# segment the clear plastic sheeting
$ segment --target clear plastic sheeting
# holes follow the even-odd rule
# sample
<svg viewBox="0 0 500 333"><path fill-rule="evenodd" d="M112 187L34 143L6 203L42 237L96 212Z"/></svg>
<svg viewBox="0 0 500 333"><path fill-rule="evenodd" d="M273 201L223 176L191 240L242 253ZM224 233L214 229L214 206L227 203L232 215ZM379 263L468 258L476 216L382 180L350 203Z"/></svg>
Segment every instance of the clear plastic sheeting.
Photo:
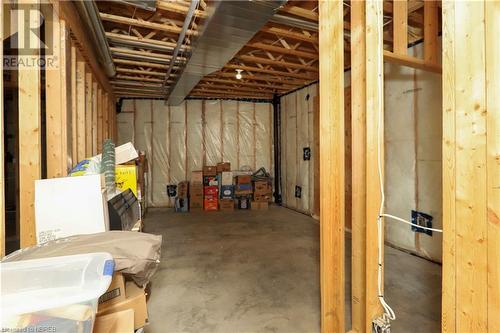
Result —
<svg viewBox="0 0 500 333"><path fill-rule="evenodd" d="M281 137L282 147L281 151L282 189L282 199L285 206L307 214L312 214L314 205L314 161L313 157L316 152L314 150L314 130L313 125L314 113L314 99L317 94L317 83L292 93L281 97L281 118L282 122L281 131ZM311 149L311 156L310 160L304 160L303 156L305 147ZM296 189L300 190L300 195L297 193Z"/></svg>
<svg viewBox="0 0 500 333"><path fill-rule="evenodd" d="M148 176L149 192L147 196L148 204L154 207L172 206L172 201L166 196L166 185L173 184L190 179L192 171L201 170L204 165L214 165L219 162L230 162L233 170L248 166L254 170L263 167L273 175L273 136L272 105L268 103L243 102L227 100L189 100L178 106L169 106L160 100L125 100L122 107L122 113L118 114L118 142L132 141L138 150L146 151L149 169Z"/></svg>

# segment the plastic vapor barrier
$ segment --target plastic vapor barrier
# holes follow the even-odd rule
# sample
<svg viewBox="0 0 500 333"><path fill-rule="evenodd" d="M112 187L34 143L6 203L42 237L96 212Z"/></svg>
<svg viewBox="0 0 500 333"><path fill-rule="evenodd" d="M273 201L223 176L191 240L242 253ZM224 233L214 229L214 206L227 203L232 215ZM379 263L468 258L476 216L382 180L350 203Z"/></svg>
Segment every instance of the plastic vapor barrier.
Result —
<svg viewBox="0 0 500 333"><path fill-rule="evenodd" d="M232 171L247 167L256 170L263 166L273 175L273 109L270 103L243 102L226 100L188 100L178 106L169 106L160 100L125 100L122 106L122 112L117 116L118 128L118 143L132 141L136 148L146 152L148 163L148 184L150 184L147 198L149 205L155 207L171 207L173 203L166 195L166 186L190 179L192 171L201 170L204 165L214 165L222 161L231 163Z"/></svg>
<svg viewBox="0 0 500 333"><path fill-rule="evenodd" d="M281 118L282 122L281 133L282 150L281 151L282 193L283 205L304 213L311 214L314 206L314 160L313 156L316 152L314 150L314 131L313 127L314 117L314 99L317 94L317 83L281 97ZM311 155L310 159L304 159L304 149L310 149Z"/></svg>

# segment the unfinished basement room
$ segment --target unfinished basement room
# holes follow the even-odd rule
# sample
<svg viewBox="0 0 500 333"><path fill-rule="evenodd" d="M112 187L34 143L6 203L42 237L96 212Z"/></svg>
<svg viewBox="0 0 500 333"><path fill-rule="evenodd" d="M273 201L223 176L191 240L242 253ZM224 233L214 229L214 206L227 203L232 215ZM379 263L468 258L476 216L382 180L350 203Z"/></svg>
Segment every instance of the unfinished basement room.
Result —
<svg viewBox="0 0 500 333"><path fill-rule="evenodd" d="M166 333L500 333L500 0L1 0L0 104L0 326L2 332Z"/></svg>

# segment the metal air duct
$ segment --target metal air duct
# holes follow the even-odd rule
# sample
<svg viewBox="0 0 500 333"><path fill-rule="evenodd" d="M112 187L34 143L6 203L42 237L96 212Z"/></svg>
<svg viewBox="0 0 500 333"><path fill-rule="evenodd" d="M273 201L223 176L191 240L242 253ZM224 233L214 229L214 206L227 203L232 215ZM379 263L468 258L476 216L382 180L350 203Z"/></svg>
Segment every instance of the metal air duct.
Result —
<svg viewBox="0 0 500 333"><path fill-rule="evenodd" d="M191 54L182 73L177 81L169 91L168 105L179 105L203 77L224 67L247 43L277 11L281 7L285 4L287 0L264 0L242 1L213 0L207 9L208 16L203 22L197 38L193 42Z"/></svg>

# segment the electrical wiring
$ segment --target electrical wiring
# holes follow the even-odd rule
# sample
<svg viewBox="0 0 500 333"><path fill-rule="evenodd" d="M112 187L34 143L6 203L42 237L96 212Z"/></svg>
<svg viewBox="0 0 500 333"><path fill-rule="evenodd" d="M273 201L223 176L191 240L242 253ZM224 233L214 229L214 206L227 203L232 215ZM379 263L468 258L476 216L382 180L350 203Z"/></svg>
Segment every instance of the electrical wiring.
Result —
<svg viewBox="0 0 500 333"><path fill-rule="evenodd" d="M381 150L383 137L384 133L383 128L383 67L383 40L383 17L377 18L382 21L377 24L377 49L379 62L377 60L378 70L378 102L377 137L377 164L381 198L379 210L379 214L377 218L378 244L378 275L377 273L378 298L384 310L384 315L376 321L380 324L390 327L390 321L396 319L395 313L385 300L382 287L383 261L383 247L384 243L383 234L383 218L387 218L426 230L438 232L442 232L441 229L430 228L418 225L406 220L384 212L385 202L384 177L382 171L382 154ZM380 6L382 1L375 0L377 13L382 13Z"/></svg>

